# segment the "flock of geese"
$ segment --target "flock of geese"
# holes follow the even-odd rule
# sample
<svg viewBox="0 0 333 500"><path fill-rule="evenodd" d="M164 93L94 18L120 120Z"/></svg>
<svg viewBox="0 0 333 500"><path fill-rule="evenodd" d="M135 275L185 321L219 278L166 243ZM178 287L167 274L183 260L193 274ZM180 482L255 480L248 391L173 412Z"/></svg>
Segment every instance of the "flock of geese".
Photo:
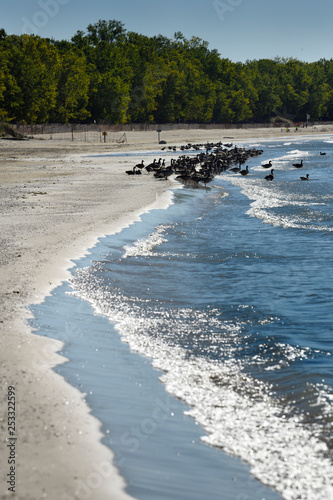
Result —
<svg viewBox="0 0 333 500"><path fill-rule="evenodd" d="M224 171L232 170L234 172L239 171L242 176L248 174L248 166L242 171L242 166L251 157L256 157L261 155L264 151L254 148L247 149L220 142L217 143L195 144L189 144L180 147L181 151L191 150L200 151L194 156L182 155L175 159L171 159L171 163L167 166L162 158L156 159L150 164L145 165L143 160L131 169L125 172L129 175L140 175L144 169L149 173L152 172L155 178L162 179L166 179L174 173L176 180L186 184L194 186L200 183L206 184L212 181L214 177ZM175 151L177 147L173 146L168 148Z"/></svg>
<svg viewBox="0 0 333 500"><path fill-rule="evenodd" d="M222 141L217 143L197 144L189 144L180 147L181 151L193 149L200 152L194 156L181 155L176 159L172 159L170 164L166 166L164 158L154 159L152 163L145 165L144 160L137 164L130 170L125 171L129 175L141 175L143 170L149 173L153 173L154 177L158 179L166 179L174 173L176 180L188 185L195 186L202 182L205 186L213 180L214 176L226 171L239 174L245 176L249 174L249 167L242 168L249 158L260 156L264 150L253 148L247 149L229 144L222 144ZM271 159L269 162L261 165L264 169L271 169L269 174L263 178L268 181L274 181L274 170ZM303 167L303 159L298 163L293 163L292 166L298 169ZM309 173L305 176L301 176L300 180L305 181L309 181ZM176 151L176 146L169 146L170 150ZM327 155L323 151L319 155Z"/></svg>

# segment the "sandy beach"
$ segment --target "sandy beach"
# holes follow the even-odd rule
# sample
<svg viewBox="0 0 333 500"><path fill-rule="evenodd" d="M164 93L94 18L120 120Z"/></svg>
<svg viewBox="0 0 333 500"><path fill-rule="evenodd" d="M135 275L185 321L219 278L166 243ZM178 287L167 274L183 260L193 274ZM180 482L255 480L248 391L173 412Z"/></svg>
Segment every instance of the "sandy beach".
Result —
<svg viewBox="0 0 333 500"><path fill-rule="evenodd" d="M13 498L25 500L120 499L132 498L124 491L125 483L113 465L113 456L109 449L101 443L102 434L99 421L91 415L83 395L53 371L52 367L65 361L57 352L61 349L62 343L34 334L29 326L29 305L40 303L57 286L69 277L73 261L85 255L97 242L99 237L116 232L130 223L174 185L172 180L157 180L147 173L140 176L127 176L125 172L133 166L133 157L92 156L118 152L160 150L156 132L126 132L127 143L82 143L67 141L33 139L24 141L0 140L0 144L1 298L0 306L1 384L1 410L0 499ZM237 142L272 137L294 139L299 135L333 134L333 126L321 125L287 133L282 129L183 130L164 132L161 138L171 145L210 141ZM15 416L13 405L8 403L8 395L15 398ZM13 470L8 462L10 457L14 459ZM16 493L8 490L11 485Z"/></svg>

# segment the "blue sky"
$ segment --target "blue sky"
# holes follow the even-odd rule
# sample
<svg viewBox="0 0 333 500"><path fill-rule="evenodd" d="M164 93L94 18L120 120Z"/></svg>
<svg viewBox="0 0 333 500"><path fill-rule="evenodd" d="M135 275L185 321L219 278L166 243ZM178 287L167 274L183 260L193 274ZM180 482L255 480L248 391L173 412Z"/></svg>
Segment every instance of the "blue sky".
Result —
<svg viewBox="0 0 333 500"><path fill-rule="evenodd" d="M310 62L325 58L330 60L333 56L333 0L116 0L11 0L2 8L0 26L9 34L34 33L40 36L58 39L70 39L79 30L85 30L89 23L93 24L100 19L114 19L124 23L125 29L151 36L160 34L172 38L176 31L180 31L188 38L197 36L208 42L210 49L217 49L221 56L236 62L264 58L291 57Z"/></svg>

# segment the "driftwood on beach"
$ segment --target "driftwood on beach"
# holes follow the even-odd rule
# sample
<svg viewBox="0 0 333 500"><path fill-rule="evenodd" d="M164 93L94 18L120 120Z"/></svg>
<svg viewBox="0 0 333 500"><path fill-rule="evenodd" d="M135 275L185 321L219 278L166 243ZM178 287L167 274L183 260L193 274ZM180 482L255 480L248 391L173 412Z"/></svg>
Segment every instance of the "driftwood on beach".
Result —
<svg viewBox="0 0 333 500"><path fill-rule="evenodd" d="M14 128L7 124L0 123L0 135L1 139L20 140L22 140L26 138L24 135L14 129Z"/></svg>

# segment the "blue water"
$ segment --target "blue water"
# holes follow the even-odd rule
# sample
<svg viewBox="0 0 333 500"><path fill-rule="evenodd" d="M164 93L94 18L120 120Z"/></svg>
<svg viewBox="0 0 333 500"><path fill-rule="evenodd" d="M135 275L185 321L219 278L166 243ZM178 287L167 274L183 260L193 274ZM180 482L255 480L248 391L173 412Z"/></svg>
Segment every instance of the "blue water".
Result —
<svg viewBox="0 0 333 500"><path fill-rule="evenodd" d="M324 500L333 498L332 436L333 424L333 330L332 294L333 282L333 137L326 136L319 139L300 138L287 141L265 141L250 145L264 150L263 156L248 160L250 174L244 177L226 172L215 178L207 189L176 189L173 194L173 202L167 210L155 210L142 216L142 220L104 241L103 254L86 267L79 265L71 281L72 294L90 302L95 313L107 317L131 349L151 360L168 392L188 405L182 411L200 425L202 441L246 462L256 478L286 499ZM275 177L271 183L263 179L268 172L260 166L272 159ZM302 159L305 167L297 169L291 165ZM303 182L298 178L308 173L311 181ZM108 337L104 333L103 341L107 350Z"/></svg>

